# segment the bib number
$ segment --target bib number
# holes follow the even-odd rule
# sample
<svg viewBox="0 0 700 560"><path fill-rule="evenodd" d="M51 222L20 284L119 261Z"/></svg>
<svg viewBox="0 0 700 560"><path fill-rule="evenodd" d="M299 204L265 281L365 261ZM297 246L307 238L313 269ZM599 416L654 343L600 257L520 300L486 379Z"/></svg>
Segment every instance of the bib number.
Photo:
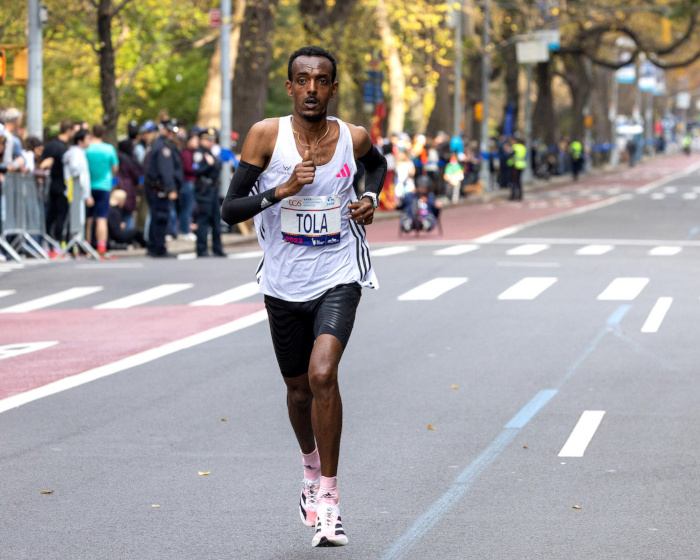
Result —
<svg viewBox="0 0 700 560"><path fill-rule="evenodd" d="M309 246L324 246L340 243L341 220L340 195L331 195L327 196L312 196L290 197L281 201L281 231L283 240L291 244Z"/></svg>

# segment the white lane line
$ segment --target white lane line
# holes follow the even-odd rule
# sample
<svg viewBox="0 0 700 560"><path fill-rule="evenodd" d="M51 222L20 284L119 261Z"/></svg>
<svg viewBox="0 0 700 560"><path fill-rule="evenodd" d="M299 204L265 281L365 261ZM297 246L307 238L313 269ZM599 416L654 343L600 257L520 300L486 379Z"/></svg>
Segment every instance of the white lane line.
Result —
<svg viewBox="0 0 700 560"><path fill-rule="evenodd" d="M479 245L471 244L459 244L461 245L456 245L437 250L434 253L434 255L439 256L455 256L465 254L479 249Z"/></svg>
<svg viewBox="0 0 700 560"><path fill-rule="evenodd" d="M497 262L496 265L503 267L516 267L539 268L557 268L561 266L561 263L551 262L532 262L510 261L505 261L501 262Z"/></svg>
<svg viewBox="0 0 700 560"><path fill-rule="evenodd" d="M0 346L0 360L11 358L20 355L42 350L58 344L58 341L49 341L47 342L19 343Z"/></svg>
<svg viewBox="0 0 700 560"><path fill-rule="evenodd" d="M558 456L561 457L583 457L585 451L600 424L606 411L584 411Z"/></svg>
<svg viewBox="0 0 700 560"><path fill-rule="evenodd" d="M12 295L16 293L16 290L0 290L0 298L5 297Z"/></svg>
<svg viewBox="0 0 700 560"><path fill-rule="evenodd" d="M143 263L91 263L89 264L81 264L75 265L74 269L81 270L89 270L132 269L143 268Z"/></svg>
<svg viewBox="0 0 700 560"><path fill-rule="evenodd" d="M656 333L659 329L673 301L673 297L660 297L655 304L641 329L641 332L646 333Z"/></svg>
<svg viewBox="0 0 700 560"><path fill-rule="evenodd" d="M599 300L627 301L634 300L649 282L648 278L622 277L614 279L610 284L597 298Z"/></svg>
<svg viewBox="0 0 700 560"><path fill-rule="evenodd" d="M196 253L182 253L177 255L177 260L194 260L198 257Z"/></svg>
<svg viewBox="0 0 700 560"><path fill-rule="evenodd" d="M257 282L250 282L225 291L221 293L199 300L193 302L188 305L192 306L220 306L239 301L260 293L259 287Z"/></svg>
<svg viewBox="0 0 700 560"><path fill-rule="evenodd" d="M399 296L397 300L404 301L427 301L434 300L448 291L453 289L468 281L467 277L438 277L418 286Z"/></svg>
<svg viewBox="0 0 700 560"><path fill-rule="evenodd" d="M0 413L7 411L22 405L84 384L125 370L145 364L160 358L219 338L267 320L267 313L264 309L220 326L166 344L78 374L62 379L41 387L0 400Z"/></svg>
<svg viewBox="0 0 700 560"><path fill-rule="evenodd" d="M194 287L190 282L183 284L164 284L121 298L102 304L93 307L93 309L99 310L116 309L125 309L130 308L157 300Z"/></svg>
<svg viewBox="0 0 700 560"><path fill-rule="evenodd" d="M651 256L672 256L676 255L681 252L682 248L678 246L660 246L652 249L647 253Z"/></svg>
<svg viewBox="0 0 700 560"><path fill-rule="evenodd" d="M700 193L700 186L695 186L697 187L693 187L693 191L696 193Z"/></svg>
<svg viewBox="0 0 700 560"><path fill-rule="evenodd" d="M665 199L666 195L663 193L652 193L649 197L653 200L661 200Z"/></svg>
<svg viewBox="0 0 700 560"><path fill-rule="evenodd" d="M227 258L237 260L242 259L263 258L264 253L261 249L257 251L249 251L229 254Z"/></svg>
<svg viewBox="0 0 700 560"><path fill-rule="evenodd" d="M581 248L576 251L576 255L597 256L605 254L613 250L615 246L609 245L601 245L591 244L593 245L588 245Z"/></svg>
<svg viewBox="0 0 700 560"><path fill-rule="evenodd" d="M678 189L674 186L665 186L663 190L665 193L672 194L676 193Z"/></svg>
<svg viewBox="0 0 700 560"><path fill-rule="evenodd" d="M557 278L551 277L527 277L522 279L512 286L501 293L498 297L499 300L533 300L550 287L557 282Z"/></svg>
<svg viewBox="0 0 700 560"><path fill-rule="evenodd" d="M508 250L506 254L514 256L528 256L532 255L537 254L548 249L550 246L546 244L525 244Z"/></svg>
<svg viewBox="0 0 700 560"><path fill-rule="evenodd" d="M372 257L378 257L391 256L408 252L415 250L416 246L392 246L370 251Z"/></svg>
<svg viewBox="0 0 700 560"><path fill-rule="evenodd" d="M686 200L696 200L697 198L697 193L691 192L687 192L682 195L682 198Z"/></svg>
<svg viewBox="0 0 700 560"><path fill-rule="evenodd" d="M103 290L102 286L96 286L92 287L87 287L73 288L26 302L2 309L0 309L0 313L23 313L38 310L89 295Z"/></svg>

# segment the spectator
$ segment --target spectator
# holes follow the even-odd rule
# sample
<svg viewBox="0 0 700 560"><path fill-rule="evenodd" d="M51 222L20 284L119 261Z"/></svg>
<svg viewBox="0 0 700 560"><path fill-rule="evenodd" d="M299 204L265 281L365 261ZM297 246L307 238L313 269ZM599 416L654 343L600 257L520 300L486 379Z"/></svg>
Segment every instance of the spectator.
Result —
<svg viewBox="0 0 700 560"><path fill-rule="evenodd" d="M68 202L66 196L66 190L63 156L67 152L76 127L71 119L65 119L60 123L58 137L48 142L44 149L44 157L51 158L53 162L50 173L50 178L46 216L46 230L49 235L59 242L66 242L65 226L68 209Z"/></svg>
<svg viewBox="0 0 700 560"><path fill-rule="evenodd" d="M72 136L73 145L64 153L62 160L63 178L63 182L66 186L67 196L70 201L82 200L85 205L89 208L95 204L91 192L90 172L87 159L85 153L90 141L88 132L84 130L80 129ZM82 223L71 224L69 220L68 234L74 234L80 231L83 225Z"/></svg>
<svg viewBox="0 0 700 560"><path fill-rule="evenodd" d="M138 188L142 170L133 155L133 145L131 140L123 140L118 143L118 157L119 161L118 182L118 187L126 193L126 199L124 204L120 206L123 212L123 220L128 228L134 228L134 212L137 206L137 202Z"/></svg>
<svg viewBox="0 0 700 560"><path fill-rule="evenodd" d="M48 176L48 170L52 168L54 161L52 157L43 157L44 145L40 139L32 135L25 140L22 156L24 160L24 167L26 172L33 173L43 174L44 177Z"/></svg>
<svg viewBox="0 0 700 560"><path fill-rule="evenodd" d="M415 178L415 167L406 148L402 149L400 148L398 153L396 165L396 181L395 192L398 199L402 198L407 194L415 189L414 176Z"/></svg>
<svg viewBox="0 0 700 560"><path fill-rule="evenodd" d="M401 219L401 226L403 231L407 233L413 230L431 231L436 224L440 209L440 203L436 199L434 194L428 190L430 180L425 176L419 176L416 182L416 190L405 197L402 204L403 213Z"/></svg>
<svg viewBox="0 0 700 560"><path fill-rule="evenodd" d="M4 133L6 140L6 146L3 158L3 163L10 165L21 166L17 159L22 157L22 144L19 135L19 128L22 117L22 113L17 108L9 108L3 114L3 121L5 129Z"/></svg>
<svg viewBox="0 0 700 560"><path fill-rule="evenodd" d="M110 195L109 202L108 231L110 244L115 245L129 245L136 243L146 249L147 244L141 231L133 227L129 227L122 219L124 213L124 209L128 196L124 190L120 189L114 189Z"/></svg>
<svg viewBox="0 0 700 560"><path fill-rule="evenodd" d="M90 173L92 196L95 205L89 208L87 222L87 241L95 246L92 233L92 227L94 222L95 228L96 247L99 254L104 258L109 258L106 254L107 249L108 229L107 219L109 214L109 194L112 188L113 182L118 173L119 160L116 151L113 146L103 141L107 128L101 124L95 124L92 131L92 140L86 152Z"/></svg>

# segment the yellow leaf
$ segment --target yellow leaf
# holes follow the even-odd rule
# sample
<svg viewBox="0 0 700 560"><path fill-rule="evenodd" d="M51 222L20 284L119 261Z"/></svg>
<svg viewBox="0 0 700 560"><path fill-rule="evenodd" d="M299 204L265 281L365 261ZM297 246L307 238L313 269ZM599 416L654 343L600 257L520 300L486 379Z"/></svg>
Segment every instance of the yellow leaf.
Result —
<svg viewBox="0 0 700 560"><path fill-rule="evenodd" d="M524 444L523 449L528 449L528 447L529 446L525 445Z"/></svg>
<svg viewBox="0 0 700 560"><path fill-rule="evenodd" d="M159 508L162 506L158 505L153 505L150 507L155 508Z"/></svg>
<svg viewBox="0 0 700 560"><path fill-rule="evenodd" d="M201 475L209 475L210 473L209 471L205 472L201 471L198 471L198 474Z"/></svg>
<svg viewBox="0 0 700 560"><path fill-rule="evenodd" d="M452 384L451 389L458 389L458 386L457 385L453 385Z"/></svg>
<svg viewBox="0 0 700 560"><path fill-rule="evenodd" d="M575 505L574 504L573 509L580 509L578 510L582 509L581 506Z"/></svg>
<svg viewBox="0 0 700 560"><path fill-rule="evenodd" d="M52 494L53 492L53 490L49 490L51 491L41 491L41 494Z"/></svg>
<svg viewBox="0 0 700 560"><path fill-rule="evenodd" d="M226 422L227 420L227 418L222 418L221 420L222 422Z"/></svg>
<svg viewBox="0 0 700 560"><path fill-rule="evenodd" d="M428 430L432 430L434 431L435 429L430 423L428 426Z"/></svg>

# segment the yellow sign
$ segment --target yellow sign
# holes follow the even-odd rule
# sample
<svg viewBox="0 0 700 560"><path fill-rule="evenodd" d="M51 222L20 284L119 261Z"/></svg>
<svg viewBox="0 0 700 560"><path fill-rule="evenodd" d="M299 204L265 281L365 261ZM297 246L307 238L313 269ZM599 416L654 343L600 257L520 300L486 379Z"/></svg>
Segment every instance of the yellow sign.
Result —
<svg viewBox="0 0 700 560"><path fill-rule="evenodd" d="M593 117L589 115L585 117L584 122L584 126L587 128L591 128L593 125Z"/></svg>
<svg viewBox="0 0 700 560"><path fill-rule="evenodd" d="M6 73L6 52L3 48L3 50L0 50L0 84L1 86L4 81Z"/></svg>
<svg viewBox="0 0 700 560"><path fill-rule="evenodd" d="M15 52L13 59L13 79L16 81L26 81L28 78L28 49L25 49Z"/></svg>
<svg viewBox="0 0 700 560"><path fill-rule="evenodd" d="M483 117L483 102L479 102L475 104L474 109L474 116L477 121L482 121Z"/></svg>

